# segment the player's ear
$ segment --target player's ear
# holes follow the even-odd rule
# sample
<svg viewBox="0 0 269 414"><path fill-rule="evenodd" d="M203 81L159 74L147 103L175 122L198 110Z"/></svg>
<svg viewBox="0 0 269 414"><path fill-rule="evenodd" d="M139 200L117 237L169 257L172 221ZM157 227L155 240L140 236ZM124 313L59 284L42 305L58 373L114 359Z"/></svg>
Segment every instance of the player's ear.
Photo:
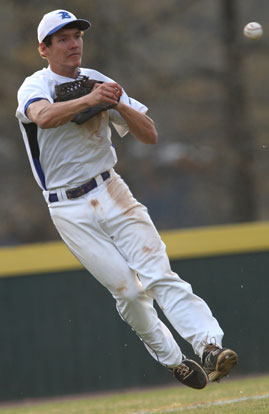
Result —
<svg viewBox="0 0 269 414"><path fill-rule="evenodd" d="M45 55L47 54L47 47L45 43L43 42L41 42L39 46L40 47L40 51Z"/></svg>
<svg viewBox="0 0 269 414"><path fill-rule="evenodd" d="M39 45L38 49L39 53L40 54L42 58L47 58L48 50L48 48L44 42L41 42Z"/></svg>

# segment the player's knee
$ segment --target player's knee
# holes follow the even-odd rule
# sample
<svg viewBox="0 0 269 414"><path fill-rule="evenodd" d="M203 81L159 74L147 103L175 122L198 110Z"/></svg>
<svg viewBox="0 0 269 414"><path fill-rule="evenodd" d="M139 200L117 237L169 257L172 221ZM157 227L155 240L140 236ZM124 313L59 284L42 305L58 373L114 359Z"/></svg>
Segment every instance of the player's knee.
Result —
<svg viewBox="0 0 269 414"><path fill-rule="evenodd" d="M127 284L123 284L117 287L116 295L117 300L123 300L128 302L132 302L138 299L141 294L142 290L142 288L141 287L137 285L133 286L128 286Z"/></svg>

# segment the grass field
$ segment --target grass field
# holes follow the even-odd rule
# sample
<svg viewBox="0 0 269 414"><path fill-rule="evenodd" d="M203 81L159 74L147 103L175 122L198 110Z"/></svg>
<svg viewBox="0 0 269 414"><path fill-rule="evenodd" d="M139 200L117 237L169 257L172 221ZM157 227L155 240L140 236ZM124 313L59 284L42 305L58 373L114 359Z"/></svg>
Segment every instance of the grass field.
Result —
<svg viewBox="0 0 269 414"><path fill-rule="evenodd" d="M218 384L211 384L203 390L195 390L185 387L180 384L172 387L141 391L116 393L114 394L83 397L50 402L36 403L25 402L20 405L12 405L4 407L0 407L0 412L4 414L174 414L178 413L199 414L269 414L269 376L260 376L258 377L248 377L243 379L231 380L227 379Z"/></svg>

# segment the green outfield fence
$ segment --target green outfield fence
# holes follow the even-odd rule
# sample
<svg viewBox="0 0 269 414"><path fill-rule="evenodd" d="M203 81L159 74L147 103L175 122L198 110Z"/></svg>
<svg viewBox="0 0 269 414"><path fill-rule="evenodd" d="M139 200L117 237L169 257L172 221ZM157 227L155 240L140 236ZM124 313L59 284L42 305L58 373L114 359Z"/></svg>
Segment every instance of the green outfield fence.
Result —
<svg viewBox="0 0 269 414"><path fill-rule="evenodd" d="M56 242L0 248L0 308L1 330L0 353L0 397L2 401L90 392L140 386L167 384L173 381L169 373L151 358L138 338L117 314L114 301L108 292L87 273L62 243ZM160 232L166 246L173 270L192 284L194 292L206 300L225 332L224 345L235 348L239 354L239 365L234 371L234 375L269 372L268 344L269 340L268 317L269 222L258 222L214 227ZM184 353L194 357L192 350L171 328ZM158 308L162 320L166 321Z"/></svg>

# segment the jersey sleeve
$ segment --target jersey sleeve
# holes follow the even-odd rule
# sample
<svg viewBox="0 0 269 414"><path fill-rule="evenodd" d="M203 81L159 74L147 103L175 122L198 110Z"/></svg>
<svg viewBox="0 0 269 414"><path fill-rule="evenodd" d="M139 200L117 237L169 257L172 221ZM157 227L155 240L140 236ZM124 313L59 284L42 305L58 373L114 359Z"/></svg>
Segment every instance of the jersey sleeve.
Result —
<svg viewBox="0 0 269 414"><path fill-rule="evenodd" d="M48 86L43 82L42 84L42 79L35 77L28 77L24 82L20 88L17 95L18 101L18 106L16 112L16 117L21 121L25 123L31 123L30 119L26 116L26 111L28 107L32 102L40 100L45 99L52 103L53 103L53 99L49 90Z"/></svg>

